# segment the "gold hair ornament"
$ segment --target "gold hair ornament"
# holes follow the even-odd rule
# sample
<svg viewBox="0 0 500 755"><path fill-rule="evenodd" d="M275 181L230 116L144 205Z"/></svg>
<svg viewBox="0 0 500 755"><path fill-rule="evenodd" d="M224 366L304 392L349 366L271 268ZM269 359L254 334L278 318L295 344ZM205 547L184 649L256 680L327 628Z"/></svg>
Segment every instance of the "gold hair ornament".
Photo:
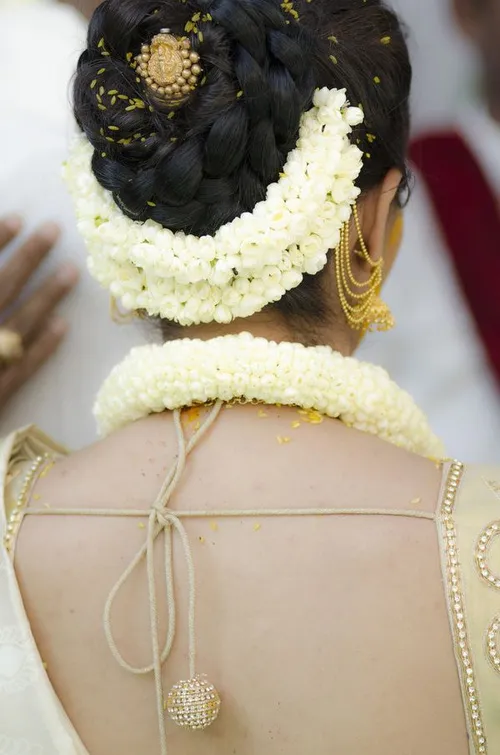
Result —
<svg viewBox="0 0 500 755"><path fill-rule="evenodd" d="M364 282L357 280L353 272L351 262L350 235L350 221L346 222L342 227L339 245L335 253L336 276L340 302L347 321L351 328L364 332L376 330L383 331L391 330L396 325L389 307L380 297L383 279L383 257L375 263L371 258L363 237L357 206L354 204L353 215L360 245L359 256L368 264L372 271L369 280Z"/></svg>
<svg viewBox="0 0 500 755"><path fill-rule="evenodd" d="M202 70L199 64L200 57L192 48L190 40L185 37L177 37L171 34L169 29L162 29L160 33L154 37L149 45L145 44L141 49L141 54L136 57L137 72L158 98L180 102L192 91L196 88Z"/></svg>

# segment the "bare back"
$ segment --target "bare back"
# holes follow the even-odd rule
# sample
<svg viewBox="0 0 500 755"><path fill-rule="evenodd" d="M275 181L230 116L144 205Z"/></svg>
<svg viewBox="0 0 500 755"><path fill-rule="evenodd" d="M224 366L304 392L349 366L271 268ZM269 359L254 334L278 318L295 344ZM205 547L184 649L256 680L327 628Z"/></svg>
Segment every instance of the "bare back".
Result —
<svg viewBox="0 0 500 755"><path fill-rule="evenodd" d="M228 755L330 753L383 755L400 753L465 755L468 751L466 729L443 589L435 524L432 519L345 513L339 516L202 518L185 521L196 569L198 666L216 685L224 702L219 720L204 733L186 733L168 724L169 751L174 755ZM19 538L16 568L35 638L54 688L91 755L153 753L159 751L153 678L134 676L121 669L111 654L103 632L102 611L110 590L145 540L145 524L136 518L48 517L27 517ZM438 503L443 474L439 466L329 420L313 425L292 409L235 407L224 412L191 457L171 505L174 510L293 509L380 509L434 513ZM171 415L163 415L138 422L98 445L61 461L36 486L31 505L53 507L143 509L146 516L177 451ZM126 584L113 610L112 623L119 650L131 664L146 665L152 660L145 568L141 565ZM165 689L187 675L187 582L185 561L178 540L174 540L174 570L178 621L174 649L164 668ZM160 545L156 548L158 593L162 638L167 626Z"/></svg>

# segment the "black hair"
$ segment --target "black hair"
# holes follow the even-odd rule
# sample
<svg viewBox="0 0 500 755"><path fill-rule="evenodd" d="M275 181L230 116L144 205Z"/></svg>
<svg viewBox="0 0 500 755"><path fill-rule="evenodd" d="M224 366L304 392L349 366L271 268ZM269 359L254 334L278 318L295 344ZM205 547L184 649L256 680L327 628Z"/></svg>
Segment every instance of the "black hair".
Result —
<svg viewBox="0 0 500 755"><path fill-rule="evenodd" d="M87 50L81 55L74 86L74 108L78 123L95 149L92 166L100 185L112 192L123 213L140 222L152 219L170 229L198 235L211 234L265 198L267 186L278 179L289 152L296 145L301 114L310 107L316 87L346 88L351 104L363 107L365 123L354 131L352 138L366 154L358 185L364 193L380 184L390 168L398 168L404 176L400 191L407 189L406 155L409 135L409 100L411 69L405 37L397 16L379 0L104 0L93 16L89 28ZM133 69L135 57L163 27L179 36L186 35L201 58L202 80L180 108L160 100ZM328 313L321 289L321 276L305 276L303 283L272 306L287 316L318 322Z"/></svg>

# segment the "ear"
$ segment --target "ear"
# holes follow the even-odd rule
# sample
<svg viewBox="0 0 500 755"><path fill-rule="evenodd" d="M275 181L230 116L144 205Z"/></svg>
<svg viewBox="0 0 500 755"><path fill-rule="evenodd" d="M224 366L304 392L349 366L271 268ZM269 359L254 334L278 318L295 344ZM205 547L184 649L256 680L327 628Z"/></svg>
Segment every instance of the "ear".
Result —
<svg viewBox="0 0 500 755"><path fill-rule="evenodd" d="M390 255L392 259L386 261L391 267L395 252L387 247L395 245L388 243L396 218L394 212L394 201L401 182L402 174L398 169L391 169L387 174L383 182L366 200L361 209L361 224L366 244L369 251L371 260L375 262Z"/></svg>

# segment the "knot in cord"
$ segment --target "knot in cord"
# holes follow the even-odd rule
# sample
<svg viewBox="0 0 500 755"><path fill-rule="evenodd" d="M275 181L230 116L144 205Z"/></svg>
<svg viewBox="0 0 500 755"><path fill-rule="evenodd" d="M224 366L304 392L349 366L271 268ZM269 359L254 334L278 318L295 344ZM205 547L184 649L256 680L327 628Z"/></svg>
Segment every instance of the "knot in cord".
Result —
<svg viewBox="0 0 500 755"><path fill-rule="evenodd" d="M181 542L187 572L189 597L188 618L188 640L189 678L193 679L196 675L196 656L195 611L196 605L195 572L191 548L186 530L178 515L168 507L185 469L187 457L216 420L222 407L222 402L217 402L200 428L187 443L183 430L180 410L174 411L174 422L178 445L176 461L167 476L149 514L146 541L132 560L109 594L104 611L104 630L109 647L115 659L124 670L136 675L154 674L159 729L162 755L167 755L165 716L165 699L162 676L162 667L169 658L175 638L176 614L172 552L172 534L177 534ZM152 651L152 663L143 667L131 665L120 652L113 634L111 616L116 598L132 574L143 561L146 560ZM159 537L163 537L164 567L168 621L167 635L162 649L160 644L158 614L158 599L154 557L155 543Z"/></svg>

